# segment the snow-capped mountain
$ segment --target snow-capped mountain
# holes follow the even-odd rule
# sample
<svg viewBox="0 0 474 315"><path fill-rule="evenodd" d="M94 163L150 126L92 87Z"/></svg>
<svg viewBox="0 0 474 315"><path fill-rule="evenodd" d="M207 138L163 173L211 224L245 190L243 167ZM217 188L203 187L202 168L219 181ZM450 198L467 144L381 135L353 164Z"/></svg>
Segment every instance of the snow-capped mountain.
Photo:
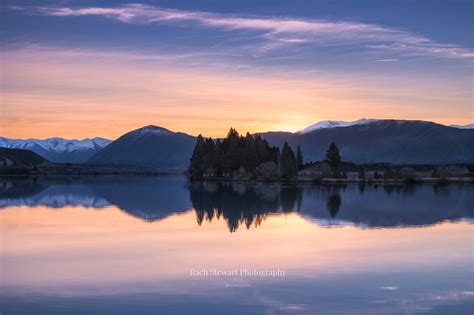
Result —
<svg viewBox="0 0 474 315"><path fill-rule="evenodd" d="M148 125L141 128L135 130L129 133L138 137L145 136L159 136L172 135L175 133L163 127L161 127L152 125Z"/></svg>
<svg viewBox="0 0 474 315"><path fill-rule="evenodd" d="M77 140L75 139L72 140L55 137L46 139L11 139L3 137L0 137L0 147L29 150L38 154L52 162L63 163L80 163L84 162L97 152L109 144L111 140L97 137L97 138Z"/></svg>
<svg viewBox="0 0 474 315"><path fill-rule="evenodd" d="M261 137L267 140L271 146L282 147L286 141L292 148L300 147L306 161L322 161L325 157L325 153L331 142L336 143L344 160L356 163L365 163L386 162L403 164L418 163L472 163L474 159L474 149L472 145L474 138L474 129L459 129L426 121L414 120L376 120L366 123L338 128L333 127L316 129L305 133L276 132L260 133Z"/></svg>
<svg viewBox="0 0 474 315"><path fill-rule="evenodd" d="M377 119L369 118L371 119L362 118L362 119L346 122L348 121L324 120L316 123L296 132L298 134L304 134L320 129L332 128L341 127L346 127L358 125L363 125L381 122L390 120L389 119ZM474 124L469 124L465 125L448 125L451 127L461 129L474 129ZM391 120L389 121L395 121L399 123L408 122L411 120ZM423 122L422 120L418 122Z"/></svg>
<svg viewBox="0 0 474 315"><path fill-rule="evenodd" d="M357 125L362 125L378 121L378 119L369 119L364 118L357 120L348 122L344 121L326 120L324 120L309 126L301 130L295 133L302 134L308 133L315 130L328 128L345 127Z"/></svg>
<svg viewBox="0 0 474 315"><path fill-rule="evenodd" d="M462 129L474 129L474 123L470 124L464 125L450 125L450 127L452 127Z"/></svg>

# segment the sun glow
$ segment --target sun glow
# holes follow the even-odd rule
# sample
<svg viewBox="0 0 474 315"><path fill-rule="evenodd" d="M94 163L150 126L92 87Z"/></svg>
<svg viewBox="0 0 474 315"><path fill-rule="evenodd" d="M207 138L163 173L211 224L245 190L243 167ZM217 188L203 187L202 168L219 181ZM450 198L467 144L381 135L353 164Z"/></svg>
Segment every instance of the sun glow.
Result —
<svg viewBox="0 0 474 315"><path fill-rule="evenodd" d="M263 74L234 71L224 68L206 70L206 62L197 67L184 67L168 56L163 56L165 62L142 62L135 54L127 53L109 54L98 51L64 51L52 49L38 48L3 52L5 64L3 72L0 129L2 136L18 138L62 136L68 138L77 138L101 136L113 139L133 129L152 124L195 135L202 133L207 136L223 137L231 125L241 132L284 131L297 131L321 119L354 120L363 117L421 119L429 119L441 122L470 122L462 107L447 113L443 104L455 102L461 106L465 100L465 95L456 95L454 86L436 87L437 83L426 78L414 88L416 77L406 77L403 84L387 78L381 79L364 75L353 81L348 80L342 75L312 75L299 72L282 74L275 69L270 68ZM426 108L420 105L420 101L427 102L419 95L429 95L430 117L426 116ZM432 92L434 86L439 92Z"/></svg>

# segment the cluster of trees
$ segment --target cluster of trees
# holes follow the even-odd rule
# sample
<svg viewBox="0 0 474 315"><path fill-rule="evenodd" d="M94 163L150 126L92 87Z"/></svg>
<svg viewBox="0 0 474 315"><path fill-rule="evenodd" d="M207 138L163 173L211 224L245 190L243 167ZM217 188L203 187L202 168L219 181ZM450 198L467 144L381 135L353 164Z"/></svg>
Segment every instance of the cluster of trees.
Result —
<svg viewBox="0 0 474 315"><path fill-rule="evenodd" d="M274 179L291 179L298 175L298 171L302 170L305 166L302 152L300 146L298 146L295 154L292 148L285 142L281 150L277 147L268 145L268 142L259 135L251 135L248 133L244 136L239 134L234 128L230 128L226 138L214 140L211 138L205 138L199 135L191 158L188 172L190 179L217 178L232 178L236 172L243 171L251 177L255 176L258 172L257 168L262 165L267 165L266 169L270 169L274 166L275 172ZM339 173L339 169L341 164L341 157L338 149L335 143L331 143L326 153L326 161L334 174Z"/></svg>
<svg viewBox="0 0 474 315"><path fill-rule="evenodd" d="M248 133L244 136L240 135L235 129L231 128L225 138L221 140L213 140L211 137L206 139L199 135L191 158L188 173L191 179L201 179L207 177L228 177L232 176L233 172L243 168L247 172L251 172L255 171L257 167L265 163L273 162L278 173L278 177L285 178L292 178L298 174L298 170L303 167L303 156L299 147L296 155L287 143L284 144L281 153L278 147L271 146L259 135L251 135Z"/></svg>
<svg viewBox="0 0 474 315"><path fill-rule="evenodd" d="M190 161L189 174L191 178L196 179L202 178L206 172L212 172L218 177L224 177L241 167L248 171L253 171L259 164L271 161L277 162L278 156L278 148L269 146L268 142L260 137L259 135L253 136L248 133L245 137L240 135L235 129L231 128L228 133L226 138L222 140L214 140L211 138L204 139L201 135L198 136L194 150Z"/></svg>
<svg viewBox="0 0 474 315"><path fill-rule="evenodd" d="M291 147L285 142L282 148L281 156L278 162L279 170L279 176L285 179L289 179L297 175L298 175L298 170L302 169L303 163L303 159L300 147L298 145L297 153L296 157Z"/></svg>

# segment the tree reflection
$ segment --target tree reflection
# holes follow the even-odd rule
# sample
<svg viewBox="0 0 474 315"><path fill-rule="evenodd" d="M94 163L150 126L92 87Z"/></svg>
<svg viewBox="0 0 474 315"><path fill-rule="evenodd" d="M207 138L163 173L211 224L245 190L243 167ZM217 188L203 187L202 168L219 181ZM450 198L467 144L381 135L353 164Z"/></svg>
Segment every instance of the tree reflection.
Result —
<svg viewBox="0 0 474 315"><path fill-rule="evenodd" d="M339 210L341 203L341 196L338 194L332 194L332 195L328 197L326 204L327 209L331 217L331 218L335 218Z"/></svg>
<svg viewBox="0 0 474 315"><path fill-rule="evenodd" d="M267 185L226 182L194 182L189 184L190 198L196 213L197 222L200 226L205 219L210 222L215 218L219 219L223 218L227 223L230 232L236 231L241 225L245 225L248 230L252 225L259 226L269 214L284 212L286 213L296 211L298 202L301 203L301 189L295 186L282 186L281 184Z"/></svg>

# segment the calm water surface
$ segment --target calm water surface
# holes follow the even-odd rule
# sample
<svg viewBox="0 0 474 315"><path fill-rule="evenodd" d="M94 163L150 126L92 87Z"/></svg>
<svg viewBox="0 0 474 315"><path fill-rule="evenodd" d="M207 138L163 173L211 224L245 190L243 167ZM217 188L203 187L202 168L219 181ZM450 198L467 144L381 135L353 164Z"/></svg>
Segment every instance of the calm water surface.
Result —
<svg viewBox="0 0 474 315"><path fill-rule="evenodd" d="M56 179L0 180L0 311L1 315L20 314L324 314L472 314L474 310L474 186L465 185L439 186L296 186L276 184L210 183L189 184L180 175L154 178L113 178L70 180Z"/></svg>

